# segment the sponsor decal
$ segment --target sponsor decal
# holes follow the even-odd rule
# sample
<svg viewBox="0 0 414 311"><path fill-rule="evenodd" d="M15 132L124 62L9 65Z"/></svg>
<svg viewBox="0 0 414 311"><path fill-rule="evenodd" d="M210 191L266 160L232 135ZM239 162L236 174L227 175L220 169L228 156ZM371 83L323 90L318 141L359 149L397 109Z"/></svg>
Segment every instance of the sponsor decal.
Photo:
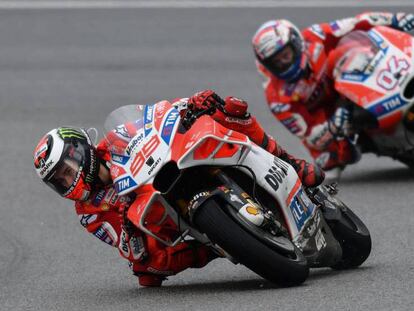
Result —
<svg viewBox="0 0 414 311"><path fill-rule="evenodd" d="M317 125L312 128L311 132L306 139L306 142L311 145L311 146L320 150L325 149L328 145L333 139L332 133L329 131L327 122L325 122L322 124Z"/></svg>
<svg viewBox="0 0 414 311"><path fill-rule="evenodd" d="M92 183L94 179L95 173L98 168L96 164L96 156L93 154L95 153L90 152L90 160L89 171L86 176L85 178L85 182L88 183Z"/></svg>
<svg viewBox="0 0 414 311"><path fill-rule="evenodd" d="M289 206L293 216L295 222L298 229L299 230L301 229L305 222L305 221L308 217L307 213L305 211L297 198L295 198Z"/></svg>
<svg viewBox="0 0 414 311"><path fill-rule="evenodd" d="M368 31L368 35L370 38L375 44L375 45L383 50L387 48L388 46L388 45L384 40L376 31L372 30L369 30L371 31Z"/></svg>
<svg viewBox="0 0 414 311"><path fill-rule="evenodd" d="M129 159L129 157L113 153L112 152L111 157L112 161L116 163L118 163L122 165L125 165Z"/></svg>
<svg viewBox="0 0 414 311"><path fill-rule="evenodd" d="M208 191L203 191L205 192L201 192L195 195L189 203L188 208L189 206L189 210L191 210L197 208L199 201L198 200L203 197L206 197L210 195L210 192Z"/></svg>
<svg viewBox="0 0 414 311"><path fill-rule="evenodd" d="M270 108L272 112L272 113L276 114L280 113L285 112L291 109L291 105L289 104L273 102L270 104Z"/></svg>
<svg viewBox="0 0 414 311"><path fill-rule="evenodd" d="M161 158L158 158L148 172L148 175L151 175L154 170L158 165L161 161Z"/></svg>
<svg viewBox="0 0 414 311"><path fill-rule="evenodd" d="M234 117L229 117L228 115L225 119L225 121L231 123L235 123L243 125L248 125L252 123L252 119L251 118L245 119L238 118Z"/></svg>
<svg viewBox="0 0 414 311"><path fill-rule="evenodd" d="M320 230L316 233L315 237L316 247L319 252L322 248L323 248L327 246L327 243L322 232Z"/></svg>
<svg viewBox="0 0 414 311"><path fill-rule="evenodd" d="M296 224L299 231L302 228L306 220L311 216L314 209L313 205L309 200L304 193L302 189L300 189L293 200L289 206Z"/></svg>
<svg viewBox="0 0 414 311"><path fill-rule="evenodd" d="M121 241L118 247L124 257L127 258L129 257L130 251L127 240L127 236L126 232L122 229L121 234Z"/></svg>
<svg viewBox="0 0 414 311"><path fill-rule="evenodd" d="M152 154L160 144L160 141L157 135L153 135L148 141L135 156L132 161L130 168L133 176L136 176L146 161Z"/></svg>
<svg viewBox="0 0 414 311"><path fill-rule="evenodd" d="M34 155L34 163L36 168L40 168L45 166L45 162L47 159L47 151L49 147L49 145L53 145L53 140L51 136L47 135L41 140L35 150Z"/></svg>
<svg viewBox="0 0 414 311"><path fill-rule="evenodd" d="M146 163L147 166L151 167L154 163L155 162L152 156L150 156L145 163Z"/></svg>
<svg viewBox="0 0 414 311"><path fill-rule="evenodd" d="M236 202L241 204L245 204L244 203L237 195L231 193L230 195L230 199L232 202Z"/></svg>
<svg viewBox="0 0 414 311"><path fill-rule="evenodd" d="M189 98L182 98L177 101L173 103L174 108L181 112L183 110L187 109L188 105L188 102Z"/></svg>
<svg viewBox="0 0 414 311"><path fill-rule="evenodd" d="M312 236L314 234L318 227L320 222L320 218L319 213L316 213L312 222L309 223L306 229L307 234L308 236Z"/></svg>
<svg viewBox="0 0 414 311"><path fill-rule="evenodd" d="M116 232L110 224L106 222L105 222L92 234L102 241L112 246L116 245L117 239Z"/></svg>
<svg viewBox="0 0 414 311"><path fill-rule="evenodd" d="M368 79L370 75L364 74L349 73L343 72L341 75L341 79L343 80L355 82L363 82Z"/></svg>
<svg viewBox="0 0 414 311"><path fill-rule="evenodd" d="M246 207L246 211L250 214L255 216L259 214L259 212L257 208L253 206L249 205Z"/></svg>
<svg viewBox="0 0 414 311"><path fill-rule="evenodd" d="M62 128L58 128L57 133L59 137L63 139L68 138L78 138L83 139L84 137L82 133L75 129L63 127Z"/></svg>
<svg viewBox="0 0 414 311"><path fill-rule="evenodd" d="M379 102L369 107L368 110L376 116L378 117L378 118L393 112L399 109L403 106L407 104L407 102L402 99L401 98L399 94L396 94Z"/></svg>
<svg viewBox="0 0 414 311"><path fill-rule="evenodd" d="M118 197L118 195L115 190L116 189L110 188L109 188L106 195L105 196L105 202L107 202L112 205L114 205Z"/></svg>
<svg viewBox="0 0 414 311"><path fill-rule="evenodd" d="M246 199L250 198L250 197L247 193L243 192L242 194L241 192L241 196Z"/></svg>
<svg viewBox="0 0 414 311"><path fill-rule="evenodd" d="M125 150L128 155L130 155L135 148L137 146L143 141L144 137L144 133L142 131L141 133L133 138L129 143Z"/></svg>
<svg viewBox="0 0 414 311"><path fill-rule="evenodd" d="M167 116L162 128L161 133L161 137L165 142L165 143L169 144L171 137L172 132L175 124L179 116L179 113L175 108L171 110Z"/></svg>
<svg viewBox="0 0 414 311"><path fill-rule="evenodd" d="M130 240L130 248L131 246L132 253L134 260L137 260L141 258L145 253L145 248L144 244L143 239L142 237L132 237Z"/></svg>
<svg viewBox="0 0 414 311"><path fill-rule="evenodd" d="M102 190L98 191L94 198L93 198L91 202L93 206L98 207L101 203L104 197L105 197L106 191L105 189L100 189Z"/></svg>
<svg viewBox="0 0 414 311"><path fill-rule="evenodd" d="M79 215L80 222L82 226L86 228L89 224L93 223L97 218L98 216L95 214L81 214L83 215Z"/></svg>
<svg viewBox="0 0 414 311"><path fill-rule="evenodd" d="M110 168L110 172L112 179L115 179L121 175L125 173L125 170L118 166L113 164Z"/></svg>
<svg viewBox="0 0 414 311"><path fill-rule="evenodd" d="M152 267L148 267L147 270L149 272L154 274L163 275L174 275L175 273L173 271L165 270L164 271L158 270Z"/></svg>
<svg viewBox="0 0 414 311"><path fill-rule="evenodd" d="M83 166L80 166L76 177L71 186L66 192L61 195L64 197L65 197L71 193L74 189L78 183L79 180L83 171ZM86 193L83 194L86 195Z"/></svg>
<svg viewBox="0 0 414 311"><path fill-rule="evenodd" d="M154 105L147 105L148 106L145 106L144 116L145 114L144 123L144 130L145 136L148 136L152 129L153 116L154 110Z"/></svg>
<svg viewBox="0 0 414 311"><path fill-rule="evenodd" d="M342 36L354 29L354 27L357 21L355 18L348 18L339 20L330 23L330 26L334 35L338 37Z"/></svg>
<svg viewBox="0 0 414 311"><path fill-rule="evenodd" d="M128 176L126 176L126 177L119 180L115 183L115 188L118 193L135 186L137 185L135 181L131 178Z"/></svg>
<svg viewBox="0 0 414 311"><path fill-rule="evenodd" d="M127 128L126 130L125 125L120 125L115 128L115 133L116 133L121 136L128 139L131 138L129 134L128 133Z"/></svg>
<svg viewBox="0 0 414 311"><path fill-rule="evenodd" d="M81 132L77 130L72 128L68 128L62 127L63 128L59 128L57 132L59 136L63 139L70 138L76 138L84 140L86 140L85 135Z"/></svg>
<svg viewBox="0 0 414 311"><path fill-rule="evenodd" d="M324 32L319 24L315 24L310 27L311 32L312 32L321 39L324 40L326 39L326 35L325 32Z"/></svg>
<svg viewBox="0 0 414 311"><path fill-rule="evenodd" d="M267 174L265 176L265 180L271 188L276 192L279 188L280 183L282 183L284 178L287 176L287 172L289 168L288 164L287 164L275 157L273 161L274 165L269 169Z"/></svg>
<svg viewBox="0 0 414 311"><path fill-rule="evenodd" d="M43 163L43 166L40 172L40 175L43 176L54 163L54 162L55 161L51 160L45 164L44 163L43 161L42 163L43 158L39 163L40 163L41 166Z"/></svg>
<svg viewBox="0 0 414 311"><path fill-rule="evenodd" d="M307 126L305 121L301 115L294 113L289 117L281 120L282 124L286 127L287 127L290 132L300 137L304 136L306 132Z"/></svg>
<svg viewBox="0 0 414 311"><path fill-rule="evenodd" d="M365 73L372 74L374 70L378 65L382 59L383 59L386 54L382 51L379 51L367 66L364 71Z"/></svg>

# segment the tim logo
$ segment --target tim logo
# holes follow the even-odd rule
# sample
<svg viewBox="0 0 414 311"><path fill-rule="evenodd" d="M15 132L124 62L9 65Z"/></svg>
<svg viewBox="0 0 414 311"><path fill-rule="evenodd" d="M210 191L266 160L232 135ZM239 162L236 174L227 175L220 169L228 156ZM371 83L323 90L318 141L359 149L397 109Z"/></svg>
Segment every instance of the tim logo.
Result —
<svg viewBox="0 0 414 311"><path fill-rule="evenodd" d="M116 182L116 191L119 193L134 186L136 186L136 184L131 178L127 176L128 177L123 178Z"/></svg>

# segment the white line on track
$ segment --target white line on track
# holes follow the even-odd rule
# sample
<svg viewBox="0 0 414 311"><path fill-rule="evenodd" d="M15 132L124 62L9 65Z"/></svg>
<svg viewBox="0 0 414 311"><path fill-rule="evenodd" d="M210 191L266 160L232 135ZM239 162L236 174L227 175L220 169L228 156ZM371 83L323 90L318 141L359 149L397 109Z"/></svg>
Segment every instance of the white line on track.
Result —
<svg viewBox="0 0 414 311"><path fill-rule="evenodd" d="M185 0L180 1L176 0L131 1L132 0L104 1L75 1L77 0L67 1L32 1L17 0L13 1L0 1L0 9L69 9L112 9L135 8L224 8L228 7L251 8L304 7L308 8L317 7L379 7L414 6L414 1L405 0L405 1L398 0L392 1L371 1L351 0L345 1L313 0L289 0L281 0L277 1L263 0L259 1L239 0L216 1L214 0L205 1Z"/></svg>

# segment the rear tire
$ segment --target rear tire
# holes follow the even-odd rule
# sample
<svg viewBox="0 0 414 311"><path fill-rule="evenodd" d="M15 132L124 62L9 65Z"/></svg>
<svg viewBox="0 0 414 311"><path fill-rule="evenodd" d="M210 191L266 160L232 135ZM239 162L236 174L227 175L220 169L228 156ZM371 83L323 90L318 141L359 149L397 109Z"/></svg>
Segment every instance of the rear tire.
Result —
<svg viewBox="0 0 414 311"><path fill-rule="evenodd" d="M239 224L231 215L223 210L216 201L210 199L197 209L193 219L194 223L199 230L207 234L210 239L221 247L236 260L244 265L264 278L279 285L286 286L294 286L303 283L309 275L309 269L303 257L294 259L285 257L278 253L269 246L256 238Z"/></svg>

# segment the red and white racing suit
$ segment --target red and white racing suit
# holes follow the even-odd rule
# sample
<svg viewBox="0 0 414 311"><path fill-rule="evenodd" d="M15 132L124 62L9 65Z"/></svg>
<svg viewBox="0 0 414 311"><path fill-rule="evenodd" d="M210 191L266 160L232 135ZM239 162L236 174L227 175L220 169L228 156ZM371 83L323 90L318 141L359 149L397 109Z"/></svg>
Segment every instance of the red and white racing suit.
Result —
<svg viewBox="0 0 414 311"><path fill-rule="evenodd" d="M88 200L84 202L76 202L76 211L80 218L80 222L88 231L104 242L119 249L120 254L129 261L134 274L138 276L140 285L145 286L160 286L166 276L173 275L188 268L199 268L205 266L208 262L217 257L211 249L195 241L183 242L174 247L167 247L152 237L145 234L135 227L132 233L124 226L123 213L135 199L134 193L122 196L118 196L113 185L107 185L94 190ZM278 146L272 137L267 135L253 116L243 120L222 115L212 116L224 126L241 132L250 137L251 140L276 155L285 154L297 161L305 163L303 160L295 159ZM100 142L97 147L98 158L109 167L110 156L109 152L110 148L124 149L130 140L136 133L136 129L133 124L125 124L107 135L111 135L111 144L105 139ZM226 101L231 104L245 114L248 104L235 98L230 98ZM161 227L156 229L159 235L172 238L171 234L176 232L173 227ZM184 111L187 107L188 98L173 101L177 109ZM306 165L302 167L309 176L314 183L313 168ZM320 175L319 177L318 184L322 181Z"/></svg>
<svg viewBox="0 0 414 311"><path fill-rule="evenodd" d="M264 78L263 85L267 102L274 116L283 123L288 130L299 137L310 152L316 163L324 169L330 169L336 167L341 167L356 160L355 150L352 144L346 139L339 140L335 138L328 128L328 120L337 108L337 103L340 98L339 94L335 91L333 83L333 70L332 65L328 63L328 55L336 46L341 38L352 31L357 30L367 31L376 25L391 26L393 14L389 13L370 13L359 14L355 17L338 20L330 23L315 24L303 30L302 34L305 41L305 52L308 56L309 72L297 82L291 83L281 80L273 75L256 60L256 64L259 72Z"/></svg>

